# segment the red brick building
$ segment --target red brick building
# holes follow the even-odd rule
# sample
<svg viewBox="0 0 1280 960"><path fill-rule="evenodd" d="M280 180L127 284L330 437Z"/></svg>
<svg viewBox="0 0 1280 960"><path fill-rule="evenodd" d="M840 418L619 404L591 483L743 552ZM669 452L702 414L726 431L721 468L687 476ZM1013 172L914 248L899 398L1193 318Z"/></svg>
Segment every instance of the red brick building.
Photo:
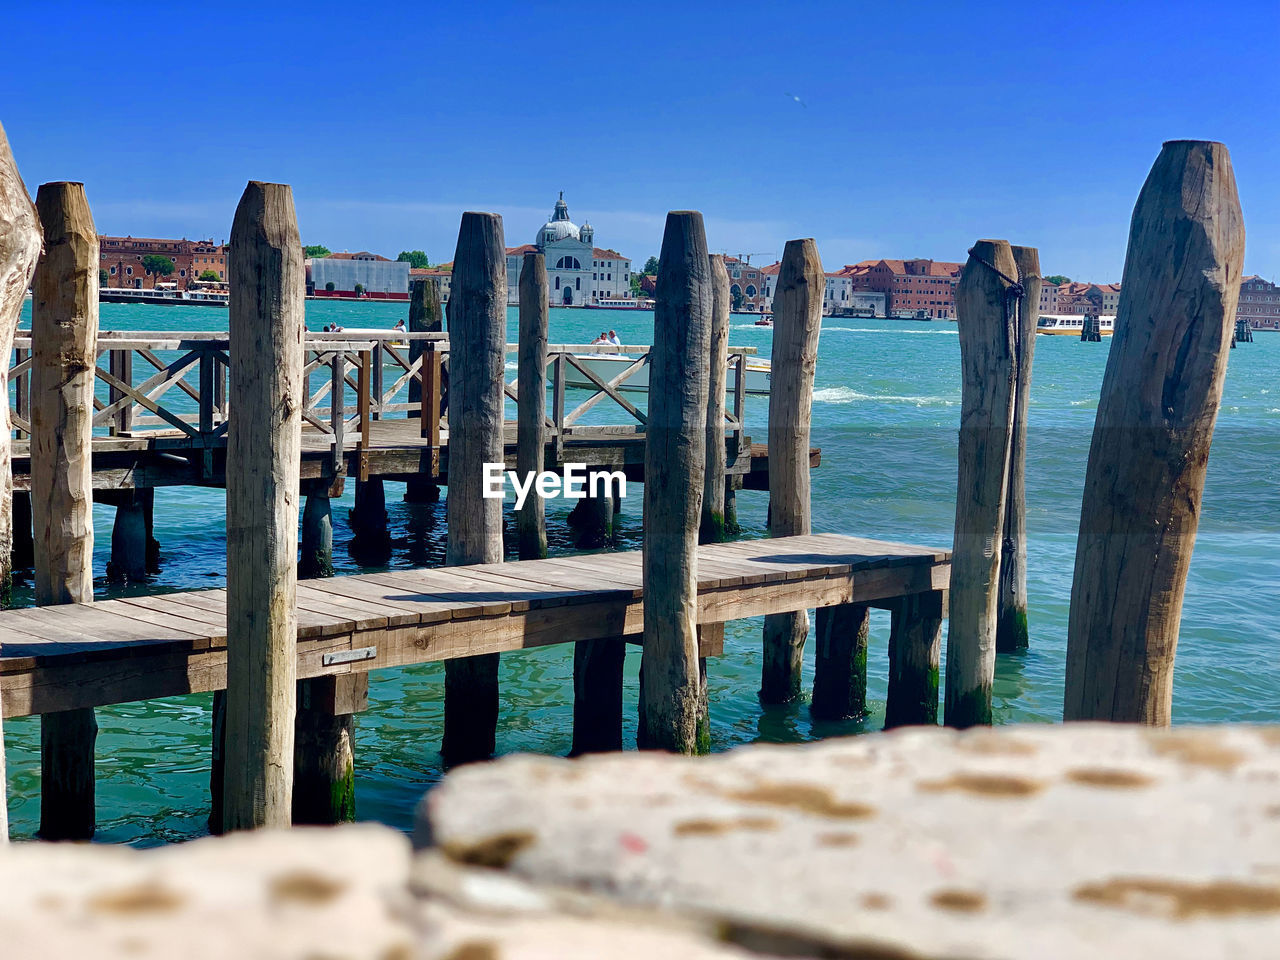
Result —
<svg viewBox="0 0 1280 960"><path fill-rule="evenodd" d="M848 277L853 291L871 291L885 294L887 311L890 316L924 316L932 318L955 319L955 289L963 265L959 263L918 258L909 260L870 260L847 266L838 274Z"/></svg>
<svg viewBox="0 0 1280 960"><path fill-rule="evenodd" d="M729 276L731 305L733 312L767 313L769 298L766 291L767 269L753 266L749 261L725 254L724 263Z"/></svg>
<svg viewBox="0 0 1280 960"><path fill-rule="evenodd" d="M189 283L207 270L217 274L220 281L227 280L227 262L229 247L223 244L215 244L211 239L198 241L146 238L100 236L100 268L107 273L106 286L153 289L157 282L175 283L178 289L186 289ZM168 275L150 273L143 264L143 258L150 255L164 256L174 264L174 270Z"/></svg>
<svg viewBox="0 0 1280 960"><path fill-rule="evenodd" d="M1280 286L1255 275L1243 278L1237 310L1237 318L1247 320L1253 329L1280 331Z"/></svg>

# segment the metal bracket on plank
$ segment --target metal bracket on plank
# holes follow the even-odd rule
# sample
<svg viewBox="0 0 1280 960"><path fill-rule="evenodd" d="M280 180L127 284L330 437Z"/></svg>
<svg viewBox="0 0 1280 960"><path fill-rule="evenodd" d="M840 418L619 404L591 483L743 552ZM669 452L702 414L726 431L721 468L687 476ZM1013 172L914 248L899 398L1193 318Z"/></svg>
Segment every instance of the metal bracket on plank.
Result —
<svg viewBox="0 0 1280 960"><path fill-rule="evenodd" d="M377 649L373 646L346 650L341 650L322 654L322 666L330 666L373 659L377 657Z"/></svg>

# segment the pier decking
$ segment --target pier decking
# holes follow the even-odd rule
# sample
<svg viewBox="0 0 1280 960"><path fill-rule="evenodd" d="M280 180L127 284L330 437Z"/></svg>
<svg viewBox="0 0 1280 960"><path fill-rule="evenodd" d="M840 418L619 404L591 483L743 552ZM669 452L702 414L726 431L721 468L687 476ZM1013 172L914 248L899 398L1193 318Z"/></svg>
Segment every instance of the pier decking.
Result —
<svg viewBox="0 0 1280 960"><path fill-rule="evenodd" d="M495 564L397 571L298 582L298 678L366 672L376 669L619 636L638 640L644 631L640 551ZM225 590L205 590L0 612L0 686L5 716L20 716L222 689L226 682ZM832 534L712 544L698 549L698 620L703 625L766 614L848 604L887 607L899 618L899 599L945 591L950 569L948 551ZM719 632L704 631L702 655L720 654ZM905 661L917 660L911 651L899 651Z"/></svg>

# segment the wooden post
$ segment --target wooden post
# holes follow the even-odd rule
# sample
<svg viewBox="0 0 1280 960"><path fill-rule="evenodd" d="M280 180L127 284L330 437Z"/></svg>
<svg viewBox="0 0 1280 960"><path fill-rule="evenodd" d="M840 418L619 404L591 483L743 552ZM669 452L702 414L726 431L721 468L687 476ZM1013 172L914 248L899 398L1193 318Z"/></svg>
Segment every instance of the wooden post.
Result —
<svg viewBox="0 0 1280 960"><path fill-rule="evenodd" d="M1017 266L1009 243L1002 240L979 240L971 250L956 290L957 318L962 370L962 401L958 456L958 478L951 582L944 719L948 726L963 727L991 723L991 687L994 675L996 618L1000 559L1013 420L1016 307L1021 291L1017 283Z"/></svg>
<svg viewBox="0 0 1280 960"><path fill-rule="evenodd" d="M484 464L503 462L504 377L507 282L502 217L490 213L464 212L455 254L448 318L450 336L449 487L446 505L447 531L446 564L499 563L503 558L501 499L482 497ZM487 758L494 753L499 702L499 654L447 660L445 667L445 724L442 755L448 765Z"/></svg>
<svg viewBox="0 0 1280 960"><path fill-rule="evenodd" d="M134 491L125 491L116 504L116 511L111 540L111 559L108 565L108 578L115 582L142 582L146 579L148 544L146 517L141 498L134 496Z"/></svg>
<svg viewBox="0 0 1280 960"><path fill-rule="evenodd" d="M546 439L546 372L549 329L548 284L544 255L540 253L525 253L519 280L518 380L517 471L522 477L543 471ZM539 559L547 557L547 543L544 500L531 491L523 508L516 511L520 560Z"/></svg>
<svg viewBox="0 0 1280 960"><path fill-rule="evenodd" d="M408 327L409 332L442 332L442 319L438 283L430 278L414 282L411 294ZM408 401L412 407L421 407L423 399L423 381L434 373L427 369L427 364L438 360L438 356L425 351L423 341L414 340L409 342L409 357L412 364L423 357L423 367L420 374L421 379L410 379ZM410 477L407 482L404 498L406 502L433 503L439 500L439 486L432 475ZM411 419L421 416L420 412L411 408L407 415ZM437 400L436 417L439 417Z"/></svg>
<svg viewBox="0 0 1280 960"><path fill-rule="evenodd" d="M326 481L310 482L307 490L303 513L299 569L298 574L302 579L333 576L333 535L331 502L329 485Z"/></svg>
<svg viewBox="0 0 1280 960"><path fill-rule="evenodd" d="M620 637L577 642L574 646L574 708L571 756L594 752L618 751L622 749L623 677L626 642Z"/></svg>
<svg viewBox="0 0 1280 960"><path fill-rule="evenodd" d="M357 479L356 483L353 508L350 513L353 540L351 550L361 564L378 565L384 563L391 556L392 548L386 508L384 483L382 477L371 477L366 480Z"/></svg>
<svg viewBox="0 0 1280 960"><path fill-rule="evenodd" d="M1025 475L1027 428L1030 391L1041 285L1040 266L1036 247L1011 246L1023 292L1018 305L1018 321L1014 333L1014 406L1001 554L996 636L996 652L1010 652L1028 647L1026 567L1027 560Z"/></svg>
<svg viewBox="0 0 1280 960"><path fill-rule="evenodd" d="M722 254L713 254L710 258L713 298L706 429L706 460L699 537L699 543L719 543L727 540L724 508L726 487L725 405L728 358L727 354L730 308L729 279Z"/></svg>
<svg viewBox="0 0 1280 960"><path fill-rule="evenodd" d="M358 673L315 677L298 682L298 711L295 725L294 780L292 818L294 823L327 825L355 820L354 761L354 715L368 707L368 673Z"/></svg>
<svg viewBox="0 0 1280 960"><path fill-rule="evenodd" d="M810 712L814 720L836 720L860 718L865 714L866 694L866 665L869 634L869 608L863 604L843 604L818 609L816 619L816 666Z"/></svg>
<svg viewBox="0 0 1280 960"><path fill-rule="evenodd" d="M613 541L614 507L614 497L610 494L594 495L588 491L568 515L567 520L571 527L576 531L575 544L579 549L593 549L610 545Z"/></svg>
<svg viewBox="0 0 1280 960"><path fill-rule="evenodd" d="M226 701L223 825L226 830L289 825L292 802L297 627L295 602L296 590L305 287L305 269L290 186L251 181L242 195L231 229L230 284L230 391L236 407L229 425L226 476L228 681Z"/></svg>
<svg viewBox="0 0 1280 960"><path fill-rule="evenodd" d="M697 569L696 548L705 464L705 428L713 302L713 292L703 219L699 212L677 211L668 213L660 257L651 360L645 459L643 569L644 640L642 658L643 682L640 694L640 747L696 753L701 696L697 634Z"/></svg>
<svg viewBox="0 0 1280 960"><path fill-rule="evenodd" d="M12 505L12 563L14 569L31 569L34 563L34 553L33 530L30 495L29 491L14 491Z"/></svg>
<svg viewBox="0 0 1280 960"><path fill-rule="evenodd" d="M1242 273L1244 230L1230 156L1224 144L1198 141L1165 142L1139 195L1132 219L1115 330L1102 385L1085 482L1069 617L1064 716L1066 720L1110 720L1165 725L1170 722L1173 672L1184 588L1197 530L1203 486L1222 389Z"/></svg>
<svg viewBox="0 0 1280 960"><path fill-rule="evenodd" d="M946 599L942 591L910 595L897 600L891 612L892 622L889 646L889 673L885 725L886 729L906 725L936 725L938 717L939 670L941 646L941 626Z"/></svg>
<svg viewBox="0 0 1280 960"><path fill-rule="evenodd" d="M774 302L768 436L770 507L770 536L779 537L810 534L810 484L809 447L813 386L825 288L825 276L814 239L788 240L781 263ZM786 703L800 695L802 654L808 630L806 611L766 615L760 697L764 703Z"/></svg>
<svg viewBox="0 0 1280 960"><path fill-rule="evenodd" d="M92 554L93 550L91 449L94 387L98 328L99 242L82 183L56 182L40 185L36 205L44 235L44 249L35 273L32 319L32 386L31 493L34 531L35 595L38 605L93 602ZM44 714L41 719L41 836L47 839L89 839L95 828L94 746L98 729L92 708Z"/></svg>
<svg viewBox="0 0 1280 960"><path fill-rule="evenodd" d="M13 489L11 467L11 437L8 380L13 343L25 294L35 269L41 246L41 233L36 213L13 158L3 127L0 125L0 383L6 386L0 393L0 610L8 607L11 587L11 557L13 549ZM0 838L7 837L7 816L0 811ZM3 781L3 761L0 759L0 785ZM0 808L4 807L3 789L0 787Z"/></svg>

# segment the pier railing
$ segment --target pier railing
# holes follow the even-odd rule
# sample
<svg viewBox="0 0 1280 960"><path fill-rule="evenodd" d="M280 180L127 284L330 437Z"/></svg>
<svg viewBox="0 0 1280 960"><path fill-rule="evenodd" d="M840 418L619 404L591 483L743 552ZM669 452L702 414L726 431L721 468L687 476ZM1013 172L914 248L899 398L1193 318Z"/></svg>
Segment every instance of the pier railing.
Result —
<svg viewBox="0 0 1280 960"><path fill-rule="evenodd" d="M232 406L228 388L229 342L226 332L169 332L103 331L99 333L93 427L98 437L146 441L159 449L213 449L224 445ZM396 416L419 420L419 437L432 447L442 446L442 419L447 411L449 339L442 333L372 332L307 332L305 349L303 421L311 443L328 441L339 473L344 451L352 445L368 449L374 422ZM645 393L651 347L590 344L558 344L547 347L547 381L551 396L545 428L560 457L567 439L603 439L644 432L647 424ZM14 341L14 358L9 374L13 430L17 440L30 437L31 338L24 330ZM727 379L731 402L725 412L726 438L734 451L743 449L747 358L755 348L739 347L729 349ZM590 357L627 358L612 377L591 368ZM502 387L511 405L509 420L519 399L514 373L509 371ZM515 355L517 344L507 344L507 355ZM212 456L204 457L212 470Z"/></svg>

